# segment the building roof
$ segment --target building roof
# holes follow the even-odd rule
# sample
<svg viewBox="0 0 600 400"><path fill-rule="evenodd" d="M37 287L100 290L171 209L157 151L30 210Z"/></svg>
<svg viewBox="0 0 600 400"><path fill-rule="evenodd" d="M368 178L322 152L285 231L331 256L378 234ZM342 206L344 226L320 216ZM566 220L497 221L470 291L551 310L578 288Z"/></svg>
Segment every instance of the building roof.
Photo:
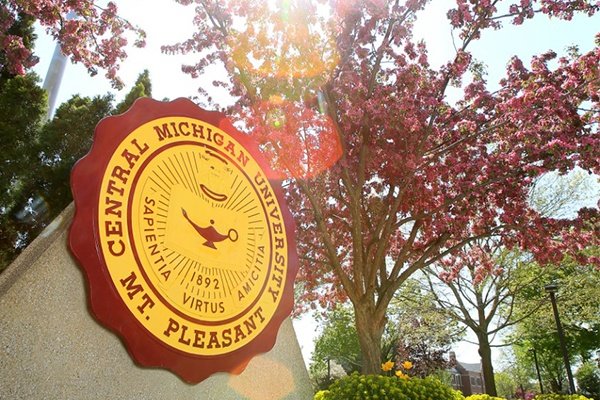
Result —
<svg viewBox="0 0 600 400"><path fill-rule="evenodd" d="M456 366L458 370L462 369L468 372L473 372L480 373L482 372L482 368L480 363L469 363L458 361L456 358L456 354L454 351L450 351L449 354L449 360L451 365L455 365Z"/></svg>
<svg viewBox="0 0 600 400"><path fill-rule="evenodd" d="M457 362L466 370L472 372L476 372L480 373L482 371L480 363L467 363L459 361Z"/></svg>

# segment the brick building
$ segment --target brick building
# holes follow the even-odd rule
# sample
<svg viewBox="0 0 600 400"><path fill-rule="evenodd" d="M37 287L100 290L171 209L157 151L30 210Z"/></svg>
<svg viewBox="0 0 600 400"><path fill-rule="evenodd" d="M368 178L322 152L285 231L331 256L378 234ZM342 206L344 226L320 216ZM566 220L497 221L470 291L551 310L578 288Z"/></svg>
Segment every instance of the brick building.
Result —
<svg viewBox="0 0 600 400"><path fill-rule="evenodd" d="M449 371L452 375L452 388L459 390L466 396L479 393L484 393L485 389L482 371L480 363L467 363L456 360L456 355L452 350L449 354L451 367Z"/></svg>

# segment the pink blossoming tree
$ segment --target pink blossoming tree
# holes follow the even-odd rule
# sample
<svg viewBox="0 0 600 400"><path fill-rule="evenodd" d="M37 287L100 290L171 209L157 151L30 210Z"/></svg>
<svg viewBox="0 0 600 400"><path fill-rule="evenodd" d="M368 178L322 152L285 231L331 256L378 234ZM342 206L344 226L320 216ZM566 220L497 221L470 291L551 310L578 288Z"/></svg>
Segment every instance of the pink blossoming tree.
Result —
<svg viewBox="0 0 600 400"><path fill-rule="evenodd" d="M0 0L0 50L5 54L4 63L0 63L0 71L5 70L11 74L21 75L38 61L36 57L24 42L24 38L11 32L11 28L19 19L33 18L55 39L61 44L62 52L74 62L82 63L93 76L99 68L104 69L113 86L121 89L122 83L117 75L120 64L126 57L125 49L128 43L128 37L130 33L135 37L134 46L144 47L145 32L119 17L116 5L110 1L102 8L92 0Z"/></svg>
<svg viewBox="0 0 600 400"><path fill-rule="evenodd" d="M599 6L588 0L545 0L539 1L461 0L447 13L457 38L455 57L436 70L428 62L427 44L415 41L411 34L416 15L427 4L425 0L318 1L298 0L268 2L237 0L177 0L194 6L197 31L189 40L163 48L168 53L199 53L198 63L182 67L191 76L199 76L212 64L222 64L227 74L214 85L227 88L237 99L229 111L263 146L280 178L287 179L287 196L296 219L301 270L299 274L300 306L316 303L327 308L347 299L353 304L366 373L378 373L381 363L380 346L388 305L399 287L415 272L459 254L477 239L491 238L507 248L518 247L531 253L541 263L558 263L567 252L583 263L600 264L580 251L587 245L598 245L599 230L597 209L583 209L574 220L554 219L540 215L528 204L528 190L535 178L553 169L564 173L576 167L598 174L600 161L599 130L600 47L581 55L559 57L552 51L524 61L514 56L508 63L499 89L491 93L483 76L468 72L474 63L470 48L485 30L502 28L502 24L521 24L540 15L569 20L577 13L593 15ZM451 84L461 84L460 100L450 103L446 93ZM459 267L448 262L447 277L452 278Z"/></svg>

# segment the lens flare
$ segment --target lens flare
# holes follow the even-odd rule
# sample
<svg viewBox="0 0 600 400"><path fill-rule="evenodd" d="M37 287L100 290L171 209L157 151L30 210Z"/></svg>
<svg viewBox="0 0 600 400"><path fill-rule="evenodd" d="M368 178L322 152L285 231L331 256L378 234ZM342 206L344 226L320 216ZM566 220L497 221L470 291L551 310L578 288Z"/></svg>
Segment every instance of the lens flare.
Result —
<svg viewBox="0 0 600 400"><path fill-rule="evenodd" d="M306 4L289 0L280 2L275 6L269 6L263 3L250 7L246 17L234 25L230 31L228 44L235 67L244 73L263 78L295 79L312 78L329 75L339 61L336 43L325 24L316 13L306 9Z"/></svg>
<svg viewBox="0 0 600 400"><path fill-rule="evenodd" d="M340 138L333 122L328 114L326 97L318 91L326 84L339 61L336 42L333 38L336 27L330 26L317 4L300 0L276 0L269 2L245 2L243 16L231 23L227 45L231 62L228 66L243 82L245 86L251 88L251 100L255 102L249 117L249 126L272 162L272 167L277 178L311 178L331 167L341 157L342 149Z"/></svg>
<svg viewBox="0 0 600 400"><path fill-rule="evenodd" d="M269 178L284 179L290 178L303 179L314 177L332 167L340 158L342 154L341 140L333 122L329 116L320 112L317 108L307 106L299 102L284 101L279 98L275 97L267 101L257 104L254 108L253 122L254 126L253 132L270 161L274 175Z"/></svg>

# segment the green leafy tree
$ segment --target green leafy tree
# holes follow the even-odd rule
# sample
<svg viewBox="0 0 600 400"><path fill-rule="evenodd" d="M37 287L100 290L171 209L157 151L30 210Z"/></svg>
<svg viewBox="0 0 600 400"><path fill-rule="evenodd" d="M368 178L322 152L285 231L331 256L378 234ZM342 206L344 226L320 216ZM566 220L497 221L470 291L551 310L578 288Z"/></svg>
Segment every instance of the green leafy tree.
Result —
<svg viewBox="0 0 600 400"><path fill-rule="evenodd" d="M500 368L500 372L495 376L500 379L496 381L498 393L501 396L508 398L515 398L522 397L523 393L539 391L539 387L536 382L535 373L532 359L528 350L523 346L513 346L503 349L502 362Z"/></svg>
<svg viewBox="0 0 600 400"><path fill-rule="evenodd" d="M133 104L136 99L143 97L151 97L152 93L152 86L148 70L144 70L138 77L133 88L129 92L125 97L115 108L112 113L115 114L120 114L126 112Z"/></svg>
<svg viewBox="0 0 600 400"><path fill-rule="evenodd" d="M40 136L41 173L34 184L40 190L39 194L45 198L51 210L52 215L55 215L68 205L72 198L69 183L70 171L75 162L87 153L91 146L95 126L104 117L111 114L113 97L111 94L96 96L92 98L75 95L57 109L54 118L41 129Z"/></svg>
<svg viewBox="0 0 600 400"><path fill-rule="evenodd" d="M0 87L0 130L3 142L8 145L2 146L2 168L0 168L0 206L8 208L12 205L11 199L14 192L19 185L19 180L32 165L32 160L36 158L33 148L39 139L38 132L46 109L46 96L44 90L38 86L38 78L33 73L25 76L19 76L3 81Z"/></svg>
<svg viewBox="0 0 600 400"><path fill-rule="evenodd" d="M428 285L438 304L442 308L453 318L471 330L477 340L486 390L489 395L496 396L495 375L493 365L492 348L507 344L494 342L496 337L502 334L519 322L532 316L546 300L536 295L543 284L551 279L551 271L543 269L533 261L530 254L516 249L510 251L496 241L487 239L475 241L468 245L461 256L448 258L445 264L425 269ZM534 182L529 192L529 202L541 216L565 219L573 215L583 205L596 196L593 183L594 177L580 170L563 176L553 173L547 174ZM454 273L446 273L448 269Z"/></svg>
<svg viewBox="0 0 600 400"><path fill-rule="evenodd" d="M27 204L28 195L27 190L27 182L38 172L35 167L37 159L35 148L39 138L39 128L45 113L47 98L45 93L38 85L38 78L33 74L5 79L0 79L0 134L5 145L0 146L0 229L0 272L10 262L25 244L23 240L29 233L29 227L16 216Z"/></svg>
<svg viewBox="0 0 600 400"><path fill-rule="evenodd" d="M462 331L457 324L437 308L433 297L421 289L417 281L409 279L391 303L388 314L388 321L382 341L381 361L394 360L398 362L411 361L414 367L408 372L414 376L424 377L446 367L445 355L453 342L460 340ZM348 306L342 306L327 315L322 334L316 339L311 373L317 381L326 369L327 360L331 360L342 367L347 374L361 370L363 363L353 310Z"/></svg>
<svg viewBox="0 0 600 400"><path fill-rule="evenodd" d="M450 348L451 344L460 340L464 332L464 328L460 327L458 322L443 312L436 303L434 294L423 289L417 280L412 279L407 281L392 301L389 311L390 326L388 329L396 346L396 358L398 362L408 360L413 362L413 368L409 371L410 375L424 377L428 376L447 367L446 355Z"/></svg>
<svg viewBox="0 0 600 400"><path fill-rule="evenodd" d="M34 147L37 140L37 135L46 107L46 95L38 85L38 77L34 74L17 76L5 66L9 63L10 49L0 46L0 132L4 145L0 149L0 243L6 244L0 248L0 271L14 255L21 243L19 232L19 221L14 218L18 211L17 207L25 205L23 187L29 176L36 157ZM20 37L23 48L27 51L33 50L33 43L36 37L33 26L34 19L23 13L14 14L14 18L6 18L0 11L0 18L6 35ZM0 9L6 4L6 0L0 0Z"/></svg>
<svg viewBox="0 0 600 400"><path fill-rule="evenodd" d="M71 167L90 149L95 127L102 118L127 109L138 96L151 96L151 85L148 72L144 71L138 78L133 88L117 106L113 108L113 96L108 94L91 98L75 95L58 108L52 120L42 125L46 109L46 92L39 87L36 75L17 76L7 80L0 87L0 132L10 146L3 146L1 150L3 164L0 173L0 271L7 266L22 248L26 246L45 225L67 206L72 199L69 182Z"/></svg>
<svg viewBox="0 0 600 400"><path fill-rule="evenodd" d="M492 348L501 344L494 343L496 336L536 311L540 301L530 303L527 308L523 307L521 315L516 316L514 312L515 306L521 294L533 287L538 287L543 274L538 265L524 260L524 255L519 252L510 252L497 248L493 250L484 241L472 246L470 258L461 257L462 268L453 279L443 279L439 269L431 268L426 270L428 285L438 304L453 319L469 329L477 337L478 351L480 356L485 384L486 393L492 396L497 396L493 363ZM496 253L496 258L491 258L490 254Z"/></svg>
<svg viewBox="0 0 600 400"><path fill-rule="evenodd" d="M575 374L580 392L584 395L596 399L600 399L600 367L589 360L581 365Z"/></svg>
<svg viewBox="0 0 600 400"><path fill-rule="evenodd" d="M151 97L151 84L148 71L144 70L138 77L134 85L121 102L113 107L113 96L108 94L91 98L87 97L74 96L58 108L53 119L42 128L40 135L40 146L39 150L42 166L40 176L36 183L54 216L72 201L69 183L70 171L74 164L89 151L92 143L94 130L98 122L103 118L110 115L122 113L128 110L138 97Z"/></svg>
<svg viewBox="0 0 600 400"><path fill-rule="evenodd" d="M505 371L495 372L495 379L498 396L507 399L512 399L517 389L517 384L513 378L511 374Z"/></svg>
<svg viewBox="0 0 600 400"><path fill-rule="evenodd" d="M565 371L552 308L547 294L543 288L544 284L552 282L558 284L559 290L556 296L558 309L566 340L567 350L573 364L576 360L586 361L591 359L592 354L600 348L600 282L600 271L571 262L565 261L560 268L548 269L547 280L536 289L528 292L517 306L516 312L520 313L522 308L535 304L541 304L534 317L522 320L515 327L509 340L514 341L521 350L516 351L518 362L530 365L533 372L532 357L525 352L529 349L535 349L537 354L544 386L555 392L561 392L565 387Z"/></svg>
<svg viewBox="0 0 600 400"><path fill-rule="evenodd" d="M521 298L515 308L515 314L521 316L528 310L541 304L536 310L536 314L518 323L508 341L514 343L513 347L516 361L519 365L523 365L529 372L532 380L537 380L532 352L536 352L541 373L544 389L559 392L563 390L566 377L553 314L547 294L543 291L543 286L551 282L559 282L561 286L561 318L570 338L568 342L569 353L574 360L578 354L581 360L588 359L594 347L598 347L599 339L597 321L599 317L597 313L598 302L593 301L589 302L586 297L593 299L598 296L593 287L597 284L597 272L585 267L579 266L573 261L565 260L562 270L552 267L546 268L538 285L529 287L521 293ZM571 218L577 208L598 196L597 180L581 171L577 171L569 175L547 174L543 180L538 180L531 190L530 200L536 210L546 216L550 215L562 218ZM531 274L540 274L532 269ZM587 254L593 254L593 247Z"/></svg>
<svg viewBox="0 0 600 400"><path fill-rule="evenodd" d="M358 337L354 322L354 317L350 307L342 305L327 315L322 331L315 341L315 348L312 357L313 362L310 367L311 374L315 380L319 380L319 374L327 370L326 365L332 361L341 366L347 375L360 370L361 366L360 346L358 341Z"/></svg>

